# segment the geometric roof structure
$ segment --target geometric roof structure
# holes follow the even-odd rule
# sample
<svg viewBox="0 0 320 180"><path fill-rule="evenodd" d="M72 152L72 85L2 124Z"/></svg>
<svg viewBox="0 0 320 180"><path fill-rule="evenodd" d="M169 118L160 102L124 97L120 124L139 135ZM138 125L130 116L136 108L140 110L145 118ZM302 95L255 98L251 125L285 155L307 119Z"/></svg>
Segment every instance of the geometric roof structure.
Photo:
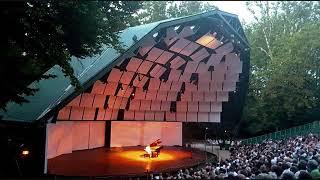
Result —
<svg viewBox="0 0 320 180"><path fill-rule="evenodd" d="M241 114L248 83L249 59L249 46L240 23L236 15L215 10L209 12L178 18L174 18L149 24L128 28L120 32L120 40L125 46L126 51L122 54L111 48L106 48L101 54L79 61L73 57L71 63L77 77L86 90L82 92L76 92L67 77L64 77L60 67L56 66L50 69L47 73L55 74L58 78L43 80L33 83L29 86L41 89L34 96L26 97L30 102L22 105L11 103L7 106L7 112L0 112L3 120L31 122L42 120L46 121L53 117L58 120L131 120L195 122L220 122L224 119L233 119Z"/></svg>

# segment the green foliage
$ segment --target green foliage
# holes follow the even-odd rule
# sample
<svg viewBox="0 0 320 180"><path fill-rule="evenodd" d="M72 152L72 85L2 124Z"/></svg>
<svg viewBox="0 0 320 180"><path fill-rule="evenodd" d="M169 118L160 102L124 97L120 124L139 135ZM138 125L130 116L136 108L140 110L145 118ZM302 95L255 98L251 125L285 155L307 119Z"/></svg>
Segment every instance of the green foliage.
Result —
<svg viewBox="0 0 320 180"><path fill-rule="evenodd" d="M217 7L211 4L202 2L200 1L147 1L143 2L143 7L141 11L142 12L137 13L137 15L135 19L141 23L142 24L150 23L170 18L174 18L179 17L196 14L202 12L204 12L217 9Z"/></svg>
<svg viewBox="0 0 320 180"><path fill-rule="evenodd" d="M133 1L50 1L13 2L5 2L1 3L1 14L0 18L3 25L2 30L1 37L6 43L1 50L0 75L2 84L0 100L0 108L5 109L6 104L10 101L19 103L26 102L22 95L33 95L38 89L26 88L31 82L45 78L51 78L55 75L44 76L42 74L55 65L61 66L65 75L69 77L73 85L80 89L81 85L73 73L73 70L69 63L72 56L82 59L95 54L100 53L103 45L111 46L118 50L122 49L118 39L118 35L115 33L134 23L132 20L132 14L136 12L140 7L141 2Z"/></svg>
<svg viewBox="0 0 320 180"><path fill-rule="evenodd" d="M314 108L319 108L320 72L320 42L319 21L320 15L319 6L320 2L292 2L280 1L278 2L248 2L248 9L255 7L259 12L251 10L255 17L256 22L247 26L245 30L251 46L251 69L249 91L245 108L242 125L247 133L254 134L272 131L278 128L285 128L317 119L311 119L303 115L312 112L316 112Z"/></svg>

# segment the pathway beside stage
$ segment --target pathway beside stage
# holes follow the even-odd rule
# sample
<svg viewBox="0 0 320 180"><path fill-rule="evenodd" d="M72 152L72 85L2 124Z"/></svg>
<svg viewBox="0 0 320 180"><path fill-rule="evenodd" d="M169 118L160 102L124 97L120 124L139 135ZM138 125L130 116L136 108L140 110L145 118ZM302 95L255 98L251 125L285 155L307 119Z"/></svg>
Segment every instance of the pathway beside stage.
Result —
<svg viewBox="0 0 320 180"><path fill-rule="evenodd" d="M212 145L208 144L205 145L204 143L190 143L191 147L195 149L199 149L199 150L208 152L214 154L218 156L219 160L224 160L230 158L230 153L231 155L230 151L226 150L220 150L220 146L216 145Z"/></svg>

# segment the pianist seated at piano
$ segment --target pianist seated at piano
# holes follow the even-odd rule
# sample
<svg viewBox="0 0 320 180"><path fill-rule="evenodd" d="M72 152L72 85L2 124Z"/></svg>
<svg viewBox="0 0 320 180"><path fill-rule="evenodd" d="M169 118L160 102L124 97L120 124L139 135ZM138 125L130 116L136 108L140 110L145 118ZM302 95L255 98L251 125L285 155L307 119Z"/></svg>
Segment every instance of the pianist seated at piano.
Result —
<svg viewBox="0 0 320 180"><path fill-rule="evenodd" d="M158 157L159 153L160 155L160 150L164 147L160 145L161 141L162 140L158 139L157 140L153 142L149 145L147 145L145 149L143 150L145 150L147 154L144 154L144 157L155 158L153 157Z"/></svg>

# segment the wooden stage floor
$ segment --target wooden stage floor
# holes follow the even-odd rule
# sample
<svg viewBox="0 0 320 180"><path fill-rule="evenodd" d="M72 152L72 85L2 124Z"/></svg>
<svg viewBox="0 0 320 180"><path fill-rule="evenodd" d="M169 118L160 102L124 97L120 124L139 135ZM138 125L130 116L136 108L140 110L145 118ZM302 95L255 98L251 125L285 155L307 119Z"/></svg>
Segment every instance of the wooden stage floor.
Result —
<svg viewBox="0 0 320 180"><path fill-rule="evenodd" d="M164 147L161 152L158 158L145 158L140 155L144 155L144 146L139 146L137 147L111 148L112 149L104 148L100 148L89 150L76 151L70 154L65 154L48 160L48 173L50 174L68 176L101 176L134 175L144 175L147 171L152 172L160 172L194 166L201 162L205 161L205 153L201 151L193 150L192 151L184 149L180 147Z"/></svg>

